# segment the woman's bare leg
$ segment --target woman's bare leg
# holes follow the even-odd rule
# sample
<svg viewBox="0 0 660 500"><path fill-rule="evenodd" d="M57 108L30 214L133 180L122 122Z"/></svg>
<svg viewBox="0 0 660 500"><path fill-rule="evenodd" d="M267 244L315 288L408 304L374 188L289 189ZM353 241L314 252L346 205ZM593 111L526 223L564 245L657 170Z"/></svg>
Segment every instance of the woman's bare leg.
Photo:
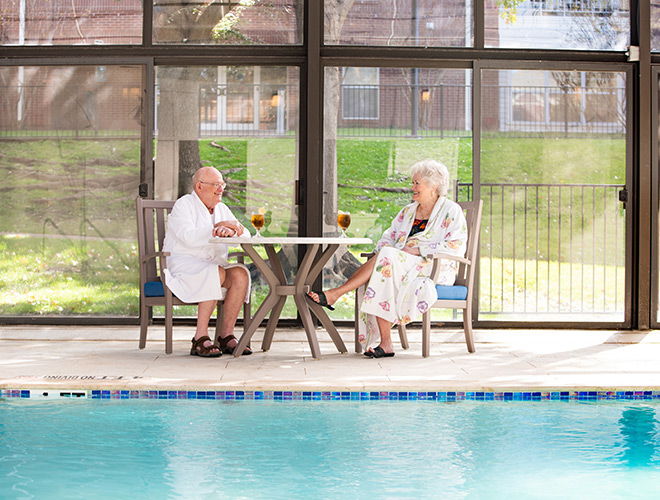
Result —
<svg viewBox="0 0 660 500"><path fill-rule="evenodd" d="M390 353L394 352L394 348L392 343L391 334L391 323L383 318L377 317L376 318L380 335L380 340L379 347L381 347L385 353ZM367 352L373 352L373 349L370 348Z"/></svg>
<svg viewBox="0 0 660 500"><path fill-rule="evenodd" d="M338 287L324 291L328 305L333 305L341 296L360 287L368 282L371 276L375 264L376 256L374 256L358 268L348 280ZM309 295L312 299L318 302L318 295L314 292L310 292Z"/></svg>

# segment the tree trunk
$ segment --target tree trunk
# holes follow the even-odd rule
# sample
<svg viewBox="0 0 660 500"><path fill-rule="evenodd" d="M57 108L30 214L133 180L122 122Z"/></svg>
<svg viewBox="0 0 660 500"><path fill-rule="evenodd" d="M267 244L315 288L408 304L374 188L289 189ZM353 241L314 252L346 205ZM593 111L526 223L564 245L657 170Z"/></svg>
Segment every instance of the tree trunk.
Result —
<svg viewBox="0 0 660 500"><path fill-rule="evenodd" d="M324 82L325 87L324 104L324 123L323 156L324 160L323 181L324 232L336 231L337 197L337 132L338 114L341 80L341 68L335 67L326 67Z"/></svg>
<svg viewBox="0 0 660 500"><path fill-rule="evenodd" d="M178 195L179 197L192 192L193 186L193 176L197 169L201 167L201 161L199 144L199 140L181 140L179 143L179 148Z"/></svg>
<svg viewBox="0 0 660 500"><path fill-rule="evenodd" d="M325 67L324 82L324 133L323 144L324 168L323 177L324 197L323 201L324 211L324 233L337 230L336 218L337 210L337 129L342 76L340 67ZM326 28L325 33L327 43L339 43L342 28L355 0L337 0L332 7L327 5L325 13L326 19L325 24Z"/></svg>
<svg viewBox="0 0 660 500"><path fill-rule="evenodd" d="M191 191L192 183L192 174L201 164L198 142L199 138L199 90L201 67L173 67L163 66L158 68L157 78L159 103L157 113L157 140L155 174L155 193L159 199L174 199ZM193 141L197 146L192 146Z"/></svg>

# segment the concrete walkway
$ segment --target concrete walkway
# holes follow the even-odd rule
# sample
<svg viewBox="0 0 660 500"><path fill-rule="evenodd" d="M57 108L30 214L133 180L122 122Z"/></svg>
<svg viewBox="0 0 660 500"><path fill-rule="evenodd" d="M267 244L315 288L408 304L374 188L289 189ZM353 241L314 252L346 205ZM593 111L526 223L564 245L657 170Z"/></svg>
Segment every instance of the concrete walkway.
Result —
<svg viewBox="0 0 660 500"><path fill-rule="evenodd" d="M139 327L0 326L0 389L95 389L246 390L336 390L460 391L543 390L660 390L660 332L485 330L475 332L477 353L468 354L461 329L439 329L432 334L431 357L421 358L421 333L416 329L409 332L411 347L406 352L399 348L394 358L370 359L353 352L353 335L350 329L339 330L349 350L347 354L338 354L325 332L318 330L323 359L312 359L303 329L277 329L271 351L260 351L262 329L255 334L254 355L237 358L226 355L216 359L204 359L188 355L194 328L175 327L174 354L164 354L164 327L151 326L146 350L138 350Z"/></svg>

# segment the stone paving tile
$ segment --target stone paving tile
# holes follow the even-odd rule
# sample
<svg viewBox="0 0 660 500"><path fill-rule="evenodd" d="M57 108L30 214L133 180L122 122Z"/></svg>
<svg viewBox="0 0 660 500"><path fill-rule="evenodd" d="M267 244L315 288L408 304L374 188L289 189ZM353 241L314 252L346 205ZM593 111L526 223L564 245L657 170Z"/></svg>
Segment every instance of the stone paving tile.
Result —
<svg viewBox="0 0 660 500"><path fill-rule="evenodd" d="M339 330L350 352L339 354L323 332L319 331L322 359L312 359L303 330L289 329L278 330L270 352L262 352L258 333L252 345L255 353L251 356L202 359L188 355L193 329L189 327L175 328L174 354L165 355L162 334L157 327L151 328L147 347L141 351L137 345L139 327L74 327L2 326L0 330L0 388L98 388L235 389L256 390L266 389L417 390L471 390L543 388L547 389L588 388L660 388L660 332L488 330L475 332L477 353L467 353L461 330L441 330L433 334L430 358L421 358L421 333L415 330L409 330L410 350L404 351L397 347L396 357L374 360L353 352L353 333L349 328Z"/></svg>

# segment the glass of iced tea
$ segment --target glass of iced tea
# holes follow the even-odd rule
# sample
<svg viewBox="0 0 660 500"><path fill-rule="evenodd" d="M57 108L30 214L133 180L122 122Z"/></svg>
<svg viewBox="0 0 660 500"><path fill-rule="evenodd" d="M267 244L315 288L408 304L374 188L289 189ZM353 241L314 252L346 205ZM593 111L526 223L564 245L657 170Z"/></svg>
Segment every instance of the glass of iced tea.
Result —
<svg viewBox="0 0 660 500"><path fill-rule="evenodd" d="M339 211L337 218L337 222L342 232L341 236L346 238L346 229L350 226L351 221L351 215L347 212Z"/></svg>
<svg viewBox="0 0 660 500"><path fill-rule="evenodd" d="M264 215L263 213L254 213L251 217L251 223L256 230L256 236L261 236L260 231L261 229L264 225L265 220Z"/></svg>

